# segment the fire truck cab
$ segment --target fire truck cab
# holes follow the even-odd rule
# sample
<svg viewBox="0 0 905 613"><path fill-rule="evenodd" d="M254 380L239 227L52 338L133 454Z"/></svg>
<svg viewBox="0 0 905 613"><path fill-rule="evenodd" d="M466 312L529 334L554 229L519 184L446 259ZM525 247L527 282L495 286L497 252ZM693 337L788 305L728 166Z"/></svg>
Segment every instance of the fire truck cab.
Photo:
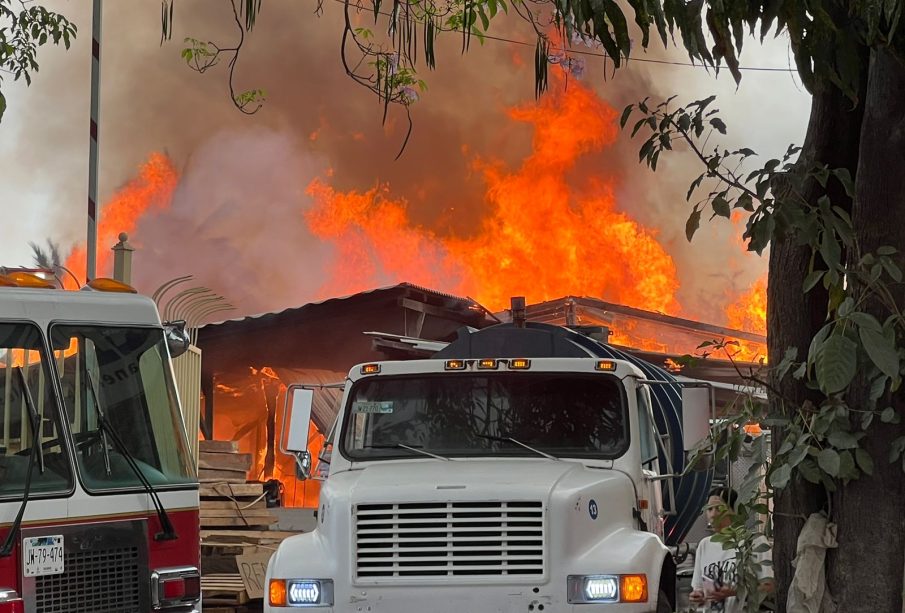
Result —
<svg viewBox="0 0 905 613"><path fill-rule="evenodd" d="M305 607L334 612L429 612L662 613L675 610L675 567L667 540L669 507L688 506L697 517L710 479L681 495L682 466L671 461L707 437L712 405L708 388L694 387L684 393L675 379L655 378L630 361L606 353L607 347L565 328L530 323L521 327L505 324L478 331L467 331L431 359L363 364L350 370L334 432L328 475L321 489L316 530L284 540L268 564L265 610L272 613ZM312 389L290 388L291 414L286 447L299 452L300 471L308 472L311 461L305 450ZM680 429L665 417L684 420ZM670 397L678 403L664 413ZM656 396L666 387L673 396Z"/></svg>
<svg viewBox="0 0 905 613"><path fill-rule="evenodd" d="M80 291L60 291L37 277L21 274L14 276L0 275L0 613L82 612L87 613L144 613L155 611L200 612L199 492L170 363L167 331L152 300L113 280L99 280Z"/></svg>

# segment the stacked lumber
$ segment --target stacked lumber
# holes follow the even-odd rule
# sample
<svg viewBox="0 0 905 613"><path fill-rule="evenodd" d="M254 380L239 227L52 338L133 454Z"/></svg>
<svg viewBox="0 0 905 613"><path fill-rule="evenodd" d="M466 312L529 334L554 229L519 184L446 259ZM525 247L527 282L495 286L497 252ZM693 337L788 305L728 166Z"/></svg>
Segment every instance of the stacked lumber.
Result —
<svg viewBox="0 0 905 613"><path fill-rule="evenodd" d="M237 443L232 441L202 441L200 445L199 465L200 493L201 582L205 612L209 609L208 605L217 606L219 611L243 611L260 603L260 599L250 599L236 561L239 556L269 556L283 539L296 533L276 531L269 528L279 520L266 506L263 483L246 481L246 476L251 466L251 454L239 454Z"/></svg>

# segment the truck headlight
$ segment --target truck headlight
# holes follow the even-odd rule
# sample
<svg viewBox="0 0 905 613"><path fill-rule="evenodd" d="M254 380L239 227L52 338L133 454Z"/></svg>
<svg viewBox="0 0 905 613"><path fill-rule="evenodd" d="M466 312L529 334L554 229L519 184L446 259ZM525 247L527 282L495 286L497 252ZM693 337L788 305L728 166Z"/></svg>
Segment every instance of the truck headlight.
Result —
<svg viewBox="0 0 905 613"><path fill-rule="evenodd" d="M644 602L648 601L647 577L643 574L628 574L626 575L571 575L567 577L567 600L571 604L608 603L625 602Z"/></svg>
<svg viewBox="0 0 905 613"><path fill-rule="evenodd" d="M271 579L269 586L269 601L271 606L294 607L328 607L334 604L333 579Z"/></svg>

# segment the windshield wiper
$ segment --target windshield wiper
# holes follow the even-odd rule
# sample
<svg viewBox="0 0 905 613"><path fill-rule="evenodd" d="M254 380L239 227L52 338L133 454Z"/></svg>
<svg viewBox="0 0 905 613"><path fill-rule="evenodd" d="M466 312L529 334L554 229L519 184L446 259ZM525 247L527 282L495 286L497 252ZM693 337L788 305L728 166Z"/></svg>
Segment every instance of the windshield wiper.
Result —
<svg viewBox="0 0 905 613"><path fill-rule="evenodd" d="M175 540L178 536L158 495L139 467L123 441L111 426L100 406L99 396L94 379L88 374L89 389L93 397L95 408L103 435L109 434L115 445L119 447L120 452L126 461L150 496L163 530L155 535L154 539L158 541ZM106 437L103 442L107 474L110 474L109 458L106 449Z"/></svg>
<svg viewBox="0 0 905 613"><path fill-rule="evenodd" d="M395 449L399 448L407 450L427 456L446 461L451 461L451 459L422 449L416 446L410 446L400 443L396 443L389 445L364 445L363 448L376 449Z"/></svg>
<svg viewBox="0 0 905 613"><path fill-rule="evenodd" d="M541 456L554 460L560 460L560 458L530 446L510 436L498 436L477 434L478 437L493 441L502 442L509 442L520 446Z"/></svg>
<svg viewBox="0 0 905 613"><path fill-rule="evenodd" d="M23 491L23 499L16 517L4 543L0 549L0 558L7 557L11 555L18 536L20 527L29 498L35 459L39 458L40 471L43 475L44 470L43 453L40 437L41 420L35 408L31 394L21 368L18 371L24 395L25 401L31 417L33 433L32 444Z"/></svg>

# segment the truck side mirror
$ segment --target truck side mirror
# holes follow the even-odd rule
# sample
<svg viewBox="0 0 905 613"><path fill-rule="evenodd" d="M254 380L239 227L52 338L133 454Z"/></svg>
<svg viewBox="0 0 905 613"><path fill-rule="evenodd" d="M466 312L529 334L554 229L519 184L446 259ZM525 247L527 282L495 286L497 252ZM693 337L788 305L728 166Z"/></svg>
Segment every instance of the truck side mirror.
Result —
<svg viewBox="0 0 905 613"><path fill-rule="evenodd" d="M284 410L284 426L287 432L284 453L290 454L295 457L297 468L296 473L298 478L302 480L308 479L311 475L312 459L307 447L313 401L313 390L294 385L292 385L287 389L286 400L288 410Z"/></svg>
<svg viewBox="0 0 905 613"><path fill-rule="evenodd" d="M176 320L178 321L164 322L164 333L167 345L171 358L175 358L186 352L191 344L191 340L186 329L186 320Z"/></svg>
<svg viewBox="0 0 905 613"><path fill-rule="evenodd" d="M698 449L702 443L710 437L710 421L713 414L709 387L682 387L682 422L684 449L686 452Z"/></svg>

